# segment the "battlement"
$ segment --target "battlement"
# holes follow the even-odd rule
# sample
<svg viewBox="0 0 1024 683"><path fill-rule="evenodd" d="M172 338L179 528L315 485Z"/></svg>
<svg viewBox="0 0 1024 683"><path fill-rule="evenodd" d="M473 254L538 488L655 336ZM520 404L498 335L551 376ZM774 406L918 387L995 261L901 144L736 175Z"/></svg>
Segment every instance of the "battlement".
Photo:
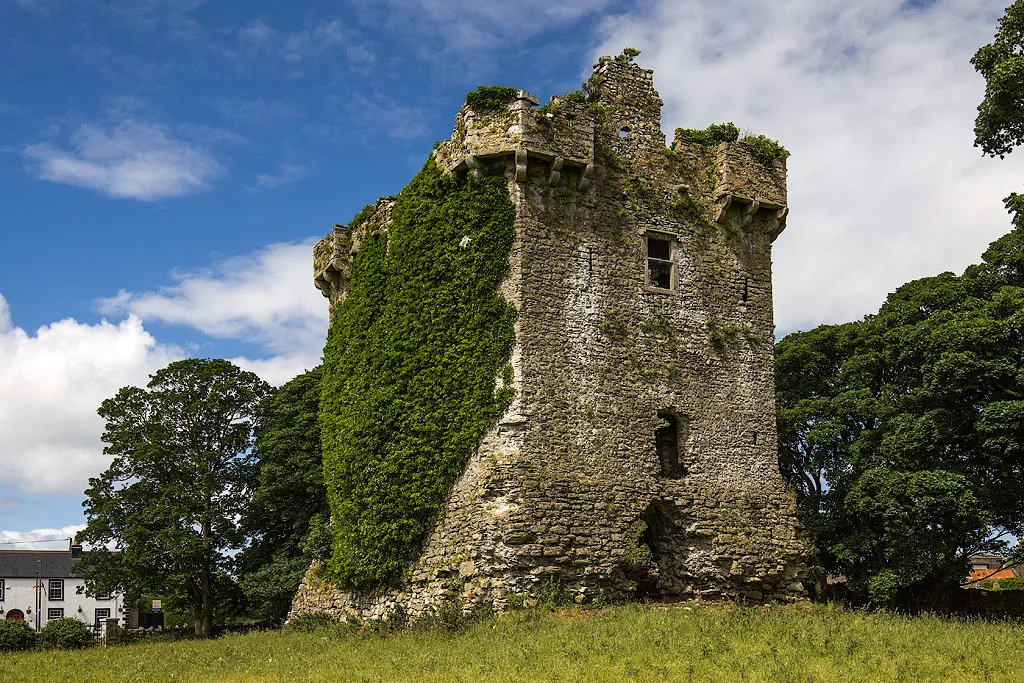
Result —
<svg viewBox="0 0 1024 683"><path fill-rule="evenodd" d="M358 252L361 239L367 232L376 229L386 230L391 221L391 212L396 198L392 196L379 198L373 212L367 216L362 214L348 226L335 224L330 233L315 244L313 250L314 285L324 297L330 299L332 305L344 298L350 277L351 258Z"/></svg>

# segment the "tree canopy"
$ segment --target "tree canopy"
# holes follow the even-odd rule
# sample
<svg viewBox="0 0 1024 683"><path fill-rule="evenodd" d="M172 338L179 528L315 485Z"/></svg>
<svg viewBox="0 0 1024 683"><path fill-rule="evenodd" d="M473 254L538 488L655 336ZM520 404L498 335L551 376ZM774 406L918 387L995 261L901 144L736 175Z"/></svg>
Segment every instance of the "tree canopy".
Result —
<svg viewBox="0 0 1024 683"><path fill-rule="evenodd" d="M175 362L153 374L146 388L127 386L101 404L98 413L106 420L104 453L114 457L109 467L98 477L90 479L84 504L88 525L77 537L92 548L83 555L82 566L89 589L100 594L121 589L131 599L147 593L163 596L171 606L186 606L194 616L196 634L211 636L216 603L230 588L231 551L241 547L244 537L239 521L251 498L254 475L253 439L258 423L258 407L270 387L257 376L221 359L189 359Z"/></svg>
<svg viewBox="0 0 1024 683"><path fill-rule="evenodd" d="M252 616L266 620L283 620L302 576L312 560L326 560L330 550L329 512L321 460L320 430L318 420L320 396L321 368L317 367L289 381L266 398L260 408L261 422L256 431L255 451L258 462L257 484L242 523L243 530L249 538L249 544L237 557L239 580L246 595L248 609Z"/></svg>
<svg viewBox="0 0 1024 683"><path fill-rule="evenodd" d="M986 79L986 89L984 98L979 106L975 125L976 143L987 155L1003 157L1024 141L1024 0L1017 0L1006 9L1000 21L993 42L980 48L971 60L976 69Z"/></svg>
<svg viewBox="0 0 1024 683"><path fill-rule="evenodd" d="M948 273L909 282L890 295L877 314L858 322L795 333L778 342L776 362L780 464L787 481L797 492L810 557L823 573L843 574L855 598L885 605L904 591L923 585L955 586L966 572L966 556L974 552L1005 550L1005 538L1024 529L1024 230L1017 228L991 245L980 262L960 276Z"/></svg>

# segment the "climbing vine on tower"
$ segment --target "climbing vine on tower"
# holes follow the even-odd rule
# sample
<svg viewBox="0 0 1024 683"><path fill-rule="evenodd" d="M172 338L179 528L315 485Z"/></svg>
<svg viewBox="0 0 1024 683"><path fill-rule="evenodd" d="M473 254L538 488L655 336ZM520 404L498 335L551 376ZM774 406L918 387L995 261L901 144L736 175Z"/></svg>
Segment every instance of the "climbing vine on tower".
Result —
<svg viewBox="0 0 1024 683"><path fill-rule="evenodd" d="M324 472L334 524L334 539L328 571L335 583L359 589L394 581L418 558L424 537L443 510L446 492L461 473L487 430L510 404L513 392L506 367L514 344L515 308L497 291L509 268L514 212L504 175L495 172L477 179L461 174L442 175L431 159L397 198L390 227L368 226L353 259L347 297L336 305L324 355L320 416Z"/></svg>

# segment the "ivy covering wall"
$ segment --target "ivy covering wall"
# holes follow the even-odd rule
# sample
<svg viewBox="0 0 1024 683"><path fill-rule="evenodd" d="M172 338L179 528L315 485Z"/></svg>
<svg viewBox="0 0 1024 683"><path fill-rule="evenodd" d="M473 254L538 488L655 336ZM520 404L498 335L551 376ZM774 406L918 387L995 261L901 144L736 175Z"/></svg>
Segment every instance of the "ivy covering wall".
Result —
<svg viewBox="0 0 1024 683"><path fill-rule="evenodd" d="M511 402L509 359L514 342L515 308L496 291L509 270L509 254L514 238L514 211L503 174L490 174L477 179L457 173L442 177L432 159L398 196L388 232L368 231L353 259L347 298L337 305L325 348L320 412L324 472L334 524L332 556L328 566L330 577L341 586L363 588L397 580L419 555L424 537L443 509L446 491L463 470L483 435Z"/></svg>

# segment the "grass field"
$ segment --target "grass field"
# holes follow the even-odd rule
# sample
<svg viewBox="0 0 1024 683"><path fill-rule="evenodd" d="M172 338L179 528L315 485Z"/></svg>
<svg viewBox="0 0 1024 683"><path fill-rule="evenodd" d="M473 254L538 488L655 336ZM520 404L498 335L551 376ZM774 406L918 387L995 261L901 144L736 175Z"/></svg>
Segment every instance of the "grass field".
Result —
<svg viewBox="0 0 1024 683"><path fill-rule="evenodd" d="M190 641L130 645L73 652L48 651L0 655L0 681L96 681L124 683L132 681L222 681L254 683L268 681L768 681L792 682L921 681L964 682L1024 681L1024 626L1008 623L962 622L929 617L908 618L822 607L718 608L637 605L594 611L521 611L473 624L461 633L409 632L388 635L356 634L341 628L304 633L277 631L225 636L213 641Z"/></svg>

